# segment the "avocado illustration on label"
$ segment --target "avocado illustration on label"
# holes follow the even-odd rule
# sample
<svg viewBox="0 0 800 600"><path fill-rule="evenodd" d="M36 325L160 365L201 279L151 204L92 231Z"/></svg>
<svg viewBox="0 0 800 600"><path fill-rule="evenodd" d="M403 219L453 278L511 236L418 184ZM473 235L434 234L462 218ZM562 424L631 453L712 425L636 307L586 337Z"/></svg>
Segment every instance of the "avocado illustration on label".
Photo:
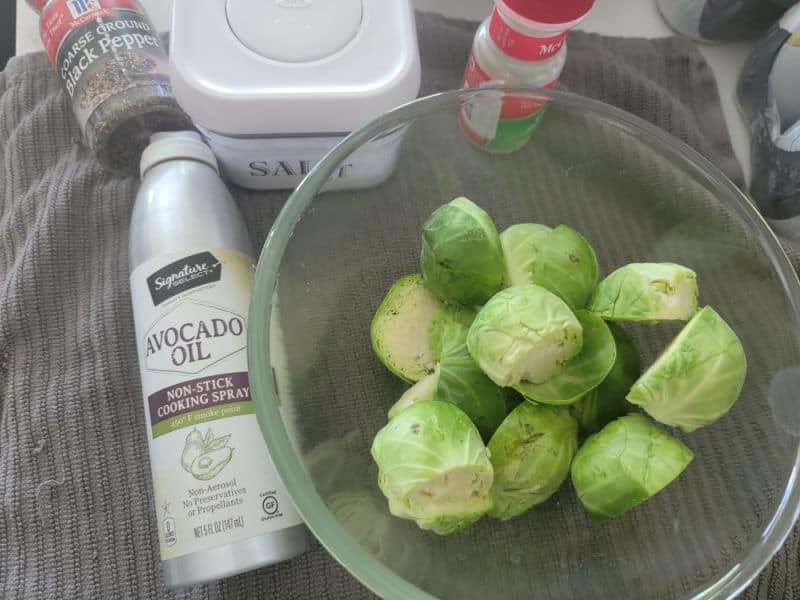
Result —
<svg viewBox="0 0 800 600"><path fill-rule="evenodd" d="M196 479L205 481L215 478L230 461L233 455L233 448L226 446L232 435L225 435L215 438L211 427L203 435L195 428L187 435L181 457L181 466Z"/></svg>

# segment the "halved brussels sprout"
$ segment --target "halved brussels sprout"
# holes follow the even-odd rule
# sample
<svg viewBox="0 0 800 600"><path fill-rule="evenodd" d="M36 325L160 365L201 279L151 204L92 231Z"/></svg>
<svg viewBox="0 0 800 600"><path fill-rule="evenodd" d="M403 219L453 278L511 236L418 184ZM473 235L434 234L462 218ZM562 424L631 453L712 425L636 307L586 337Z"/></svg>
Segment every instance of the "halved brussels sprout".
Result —
<svg viewBox="0 0 800 600"><path fill-rule="evenodd" d="M735 332L711 307L706 306L692 318L660 356L635 383L627 396L628 401L640 406L657 421L689 432L712 423L728 411L738 398L745 380L747 366L743 347Z"/></svg>
<svg viewBox="0 0 800 600"><path fill-rule="evenodd" d="M373 349L383 364L396 375L413 384L432 372L437 358L440 328L451 322L470 324L475 313L463 307L445 305L436 296L426 289L421 274L414 274L403 277L393 284L373 317L370 330Z"/></svg>
<svg viewBox="0 0 800 600"><path fill-rule="evenodd" d="M453 533L475 522L491 508L492 502L489 492L493 481L493 471L487 450L477 429L464 412L450 403L433 401L414 404L399 414L377 433L370 451L379 468L379 486L389 501L390 512L396 516L414 520L420 528L443 534Z"/></svg>
<svg viewBox="0 0 800 600"><path fill-rule="evenodd" d="M589 437L576 454L571 467L571 478L579 498L593 519L601 521L617 517L653 496L678 477L693 459L691 450L640 414L633 413L619 418L606 425L601 431Z"/></svg>
<svg viewBox="0 0 800 600"><path fill-rule="evenodd" d="M521 514L537 504L543 502L556 492L568 475L571 462L577 449L577 423L566 408L537 405L525 401L508 415L492 437L488 445L495 476L491 490L494 506L489 512L490 516L500 519L509 519Z"/></svg>
<svg viewBox="0 0 800 600"><path fill-rule="evenodd" d="M533 271L538 249L546 237L550 235L552 229L544 225L531 223L524 223L510 226L499 235L505 263L504 284L507 287L534 283L533 278Z"/></svg>
<svg viewBox="0 0 800 600"><path fill-rule="evenodd" d="M390 410L389 419L393 418L408 406L421 401L435 401L448 402L463 410L476 426L484 439L488 440L506 416L506 396L503 389L493 383L473 360L466 347L466 339L468 328L461 324L453 323L442 329L442 352L434 373L428 376L410 388Z"/></svg>
<svg viewBox="0 0 800 600"><path fill-rule="evenodd" d="M694 271L675 263L631 263L614 271L599 284L590 305L591 310L606 320L635 321L648 321L653 322L673 320L687 320L693 316L697 310L698 288Z"/></svg>
<svg viewBox="0 0 800 600"><path fill-rule="evenodd" d="M594 251L586 239L575 230L565 225L559 225L544 239L539 247L533 267L533 283L542 286L560 297L574 310L582 309L586 307L598 283L598 263Z"/></svg>
<svg viewBox="0 0 800 600"><path fill-rule="evenodd" d="M483 304L502 287L504 267L502 250L498 233L492 220L486 212L466 198L456 199L434 211L423 226L421 262L425 286L446 303L474 306Z"/></svg>
<svg viewBox="0 0 800 600"><path fill-rule="evenodd" d="M432 401L438 385L440 370L439 365L436 365L433 372L414 384L407 390L403 394L390 409L387 416L390 421L401 412L415 403Z"/></svg>
<svg viewBox="0 0 800 600"><path fill-rule="evenodd" d="M615 342L616 350L616 359L610 372L602 382L582 398L570 406L570 410L578 422L581 432L585 434L595 433L612 420L634 410L625 398L631 387L641 374L641 365L638 351L628 333L616 323L607 323Z"/></svg>
<svg viewBox="0 0 800 600"><path fill-rule="evenodd" d="M564 301L542 287L530 284L506 288L491 298L478 313L470 328L467 343L470 354L487 376L500 386L514 386L524 380L537 383L547 381L562 369L562 365L580 351L583 340L582 328L579 321Z"/></svg>
<svg viewBox="0 0 800 600"><path fill-rule="evenodd" d="M557 405L565 405L572 404L600 384L607 376L613 367L616 357L616 348L613 336L608 326L601 318L586 310L579 310L575 315L582 329L583 341L580 353L565 362L557 374L541 383L535 383L523 380L512 386L526 398L539 403Z"/></svg>

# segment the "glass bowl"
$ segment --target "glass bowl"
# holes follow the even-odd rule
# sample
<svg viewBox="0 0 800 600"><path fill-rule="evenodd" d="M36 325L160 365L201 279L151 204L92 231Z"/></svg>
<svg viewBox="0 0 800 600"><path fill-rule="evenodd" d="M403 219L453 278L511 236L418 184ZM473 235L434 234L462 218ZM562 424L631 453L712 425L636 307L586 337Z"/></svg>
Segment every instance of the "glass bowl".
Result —
<svg viewBox="0 0 800 600"><path fill-rule="evenodd" d="M797 517L800 494L797 484L800 370L800 287L781 247L751 203L715 167L690 148L650 124L607 105L570 94L530 89L489 88L440 94L405 105L349 136L315 167L290 198L270 232L258 264L249 327L249 369L257 412L272 458L306 524L330 553L367 587L384 598L407 600L434 597L462 600L496 598L730 598L745 588L781 545ZM422 223L436 207L463 194L487 210L500 230L515 222L565 223L581 231L597 250L602 275L627 262L674 261L697 271L701 304L712 304L740 335L750 364L743 394L730 412L714 424L689 434L674 432L697 456L687 470L661 493L620 518L600 525L589 520L568 481L552 499L507 523L485 518L462 533L443 538L390 515L376 482L376 468L368 452L374 435L386 422L386 412L407 386L384 368L370 349L370 319L392 282L418 270ZM542 106L541 118L529 142L513 153L487 153L459 124L462 113L491 120L500 101ZM385 160L386 139L394 135L397 144L392 174L361 189L342 189L342 172L371 160ZM629 327L647 365L678 331L674 325Z"/></svg>

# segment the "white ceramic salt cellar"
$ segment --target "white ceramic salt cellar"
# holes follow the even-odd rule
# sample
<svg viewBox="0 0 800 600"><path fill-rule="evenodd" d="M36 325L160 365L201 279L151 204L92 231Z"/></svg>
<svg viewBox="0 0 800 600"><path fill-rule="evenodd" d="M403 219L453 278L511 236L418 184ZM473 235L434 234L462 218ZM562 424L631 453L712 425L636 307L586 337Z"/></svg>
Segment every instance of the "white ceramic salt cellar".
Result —
<svg viewBox="0 0 800 600"><path fill-rule="evenodd" d="M175 0L170 47L171 77L176 98L208 141L229 181L250 189L283 189L295 187L306 173L348 133L419 94L420 66L413 12L409 0L221 0L215 1ZM370 151L355 154L336 172L332 187L355 188L376 184L390 175L403 137L400 132L368 145Z"/></svg>

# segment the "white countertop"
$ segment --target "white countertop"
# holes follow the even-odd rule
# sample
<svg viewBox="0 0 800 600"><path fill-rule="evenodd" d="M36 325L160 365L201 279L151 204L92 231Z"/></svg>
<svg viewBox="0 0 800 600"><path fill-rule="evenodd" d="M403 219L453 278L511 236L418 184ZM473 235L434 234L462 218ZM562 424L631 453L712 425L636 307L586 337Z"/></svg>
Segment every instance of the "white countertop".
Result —
<svg viewBox="0 0 800 600"><path fill-rule="evenodd" d="M716 45L698 45L716 77L721 98L722 106L736 155L742 166L748 182L750 173L749 154L749 135L735 104L735 87L739 72L753 44L742 42ZM654 0L597 0L592 13L577 29L615 36L656 38L673 35L658 13ZM485 18L489 13L491 0L413 0L417 9L440 13L446 16L477 20ZM37 28L37 17L23 0L15 0L18 4L17 31L17 54L41 49ZM172 0L141 0L159 30L168 30Z"/></svg>

